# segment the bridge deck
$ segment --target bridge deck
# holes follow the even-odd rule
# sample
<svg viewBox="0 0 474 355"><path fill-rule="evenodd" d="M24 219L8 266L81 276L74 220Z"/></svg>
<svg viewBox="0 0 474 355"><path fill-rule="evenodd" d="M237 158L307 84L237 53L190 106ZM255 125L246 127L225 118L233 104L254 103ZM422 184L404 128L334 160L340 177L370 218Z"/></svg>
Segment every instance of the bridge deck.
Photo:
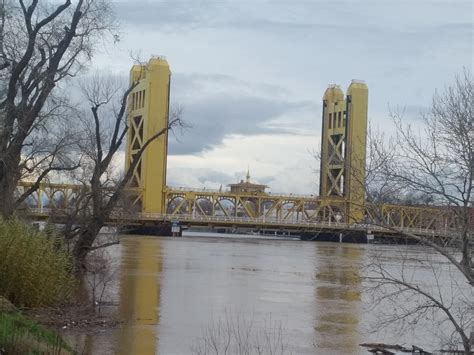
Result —
<svg viewBox="0 0 474 355"><path fill-rule="evenodd" d="M377 234L397 234L393 229L389 229L383 226L372 224L349 223L329 221L280 220L273 218L258 217L260 218L240 217L216 216L163 214L147 213L126 214L122 213L117 213L112 216L108 222L109 225L157 225L165 223L177 223L188 226L231 227L237 227L257 229L278 230L308 232L348 232L353 231ZM456 236L458 232L450 229L440 230L421 228L402 227L396 229L402 232L423 236L427 236L449 238ZM29 213L34 219L45 220L52 216L52 209L29 209ZM55 210L54 213L56 221L60 223L64 215L61 211Z"/></svg>

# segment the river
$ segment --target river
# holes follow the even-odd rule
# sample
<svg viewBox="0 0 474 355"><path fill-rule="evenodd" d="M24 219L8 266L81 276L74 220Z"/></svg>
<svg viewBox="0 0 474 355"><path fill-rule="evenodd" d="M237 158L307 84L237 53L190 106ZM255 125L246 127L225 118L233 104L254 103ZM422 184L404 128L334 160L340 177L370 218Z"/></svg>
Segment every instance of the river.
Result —
<svg viewBox="0 0 474 355"><path fill-rule="evenodd" d="M420 333L409 332L402 337L384 328L374 332L373 328L378 319L378 313L371 308L371 300L361 281L365 265L376 256L385 260L395 269L403 261L410 260L414 263L430 254L421 247L307 242L287 240L204 236L171 237L122 236L120 245L108 249L112 261L110 282L107 286L105 299L112 303L109 307L117 318L124 321L121 326L92 334L78 333L66 334L68 340L76 345L81 354L188 354L221 324L232 324L236 327L251 328L251 334L261 334L262 330L281 333L286 351L295 354L367 354L367 350L358 345L364 342L377 342L414 344L432 349L437 335L425 329ZM444 261L438 258L439 266L446 268Z"/></svg>

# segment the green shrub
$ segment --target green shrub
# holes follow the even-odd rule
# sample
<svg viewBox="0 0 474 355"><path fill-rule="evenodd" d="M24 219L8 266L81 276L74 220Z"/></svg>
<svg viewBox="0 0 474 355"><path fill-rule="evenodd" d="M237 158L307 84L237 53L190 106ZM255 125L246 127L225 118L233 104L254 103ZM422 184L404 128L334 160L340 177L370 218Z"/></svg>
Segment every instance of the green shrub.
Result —
<svg viewBox="0 0 474 355"><path fill-rule="evenodd" d="M13 354L55 354L74 353L72 349L64 341L58 334L41 326L18 313L4 313L0 312L0 353Z"/></svg>
<svg viewBox="0 0 474 355"><path fill-rule="evenodd" d="M34 307L39 306L50 306L66 300L71 293L75 281L72 271L72 265L71 260L60 239L53 234L39 231L29 225L16 220L0 221L0 294L18 306Z"/></svg>

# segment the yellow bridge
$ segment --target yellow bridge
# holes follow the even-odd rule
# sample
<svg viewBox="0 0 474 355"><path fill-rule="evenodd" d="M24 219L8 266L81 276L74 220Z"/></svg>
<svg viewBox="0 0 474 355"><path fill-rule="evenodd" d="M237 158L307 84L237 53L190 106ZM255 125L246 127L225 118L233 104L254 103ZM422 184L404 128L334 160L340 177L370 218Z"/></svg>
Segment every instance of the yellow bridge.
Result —
<svg viewBox="0 0 474 355"><path fill-rule="evenodd" d="M353 80L345 94L337 85L330 86L324 94L323 101L321 157L319 196L302 196L293 194L277 195L265 192L263 185L250 184L249 178L235 189L217 191L168 187L166 183L168 136L163 135L149 145L135 170L129 186L130 204L129 211L116 210L109 223L148 226L166 223L212 227L241 228L274 231L297 231L301 233L356 231L366 233L394 233L389 229L374 222L383 220L386 225L419 235L430 235L443 238L451 235L456 228L456 219L451 209L439 207L416 207L397 205L374 205L366 202L364 181L365 173L368 96L367 86L361 81ZM129 95L128 112L128 133L125 164L126 168L149 137L167 126L169 113L169 92L171 73L165 58L154 57L146 65L134 65L130 74L130 82L140 82ZM31 214L37 218L48 218L53 215L58 218L67 211L85 186L65 184L42 184L27 202ZM32 183L22 181L17 188L23 190L30 188Z"/></svg>
<svg viewBox="0 0 474 355"><path fill-rule="evenodd" d="M166 213L136 212L117 210L110 219L109 223L115 225L126 225L153 226L165 223L179 223L184 226L203 226L211 228L247 229L271 232L279 231L316 234L322 232L358 232L380 234L394 234L394 232L373 222L379 220L381 215L387 224L400 230L418 235L437 237L448 240L456 231L456 219L451 210L442 208L423 208L391 204L378 205L366 204L365 209L366 220L358 222L350 222L340 212L346 210L343 200L328 201L313 196L233 193L226 191L179 189L167 187L164 193L166 204ZM28 201L30 213L36 218L45 220L54 216L55 220L61 222L61 216L66 213L83 187L79 185L59 184L42 184ZM30 188L32 183L20 182L19 190ZM377 217L372 216L377 212Z"/></svg>

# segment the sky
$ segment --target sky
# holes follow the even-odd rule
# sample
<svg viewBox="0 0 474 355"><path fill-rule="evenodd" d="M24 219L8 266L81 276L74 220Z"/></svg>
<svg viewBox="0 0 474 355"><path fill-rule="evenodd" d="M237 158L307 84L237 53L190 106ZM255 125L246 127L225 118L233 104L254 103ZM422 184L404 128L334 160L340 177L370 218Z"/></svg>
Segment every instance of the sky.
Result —
<svg viewBox="0 0 474 355"><path fill-rule="evenodd" d="M406 121L416 121L420 113L428 109L435 89L441 91L465 68L473 70L473 1L449 0L442 1L404 0L262 1L155 0L114 1L120 28L120 43L101 46L93 61L93 68L127 76L133 62L132 55L146 61L152 55L166 56L172 72L171 103L183 107L183 118L190 127L170 137L167 184L171 186L214 189L244 179L249 168L252 181L269 185L271 193L317 194L319 176L316 169L320 163L313 157L320 144L322 95L329 84L339 84L345 91L352 79L364 80L369 88L369 120L373 129L392 132L389 116L389 108L403 109Z"/></svg>

